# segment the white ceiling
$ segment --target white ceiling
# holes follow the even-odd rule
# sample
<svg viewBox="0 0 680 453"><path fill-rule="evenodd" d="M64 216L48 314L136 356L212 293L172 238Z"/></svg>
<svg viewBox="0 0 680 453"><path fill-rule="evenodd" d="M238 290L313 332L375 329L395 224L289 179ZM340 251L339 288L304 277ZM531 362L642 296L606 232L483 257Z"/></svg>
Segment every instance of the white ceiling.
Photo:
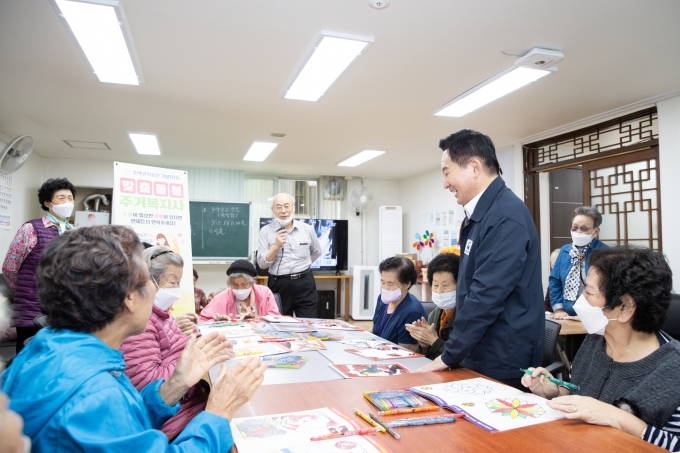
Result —
<svg viewBox="0 0 680 453"><path fill-rule="evenodd" d="M399 178L438 167L438 139L462 128L473 128L491 136L498 148L534 134L654 96L680 89L680 3L676 0L558 0L475 0L394 0L387 10L372 10L364 0L120 0L141 67L144 84L138 87L99 83L83 59L47 0L0 0L0 131L9 136L33 134L37 152L44 157L116 160L146 164L217 167L269 173L350 175L388 179ZM375 42L317 103L283 100L282 95L317 35L324 30L374 37ZM522 53L534 47L562 50L566 57L555 74L461 118L434 118L432 112L454 97L511 65L515 59L500 52ZM241 160L252 140L269 140L272 132L286 133L279 146L264 163L246 163ZM157 132L164 155L158 157L141 157L136 154L125 131ZM388 150L386 154L357 168L335 167L339 161L366 148ZM63 140L107 142L112 151L71 149Z"/></svg>

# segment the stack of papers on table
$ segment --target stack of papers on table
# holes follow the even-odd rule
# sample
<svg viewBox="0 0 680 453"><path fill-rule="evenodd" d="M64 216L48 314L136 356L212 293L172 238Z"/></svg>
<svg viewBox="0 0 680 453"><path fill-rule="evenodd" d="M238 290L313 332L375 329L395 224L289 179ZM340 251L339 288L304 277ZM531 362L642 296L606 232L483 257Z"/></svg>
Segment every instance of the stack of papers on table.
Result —
<svg viewBox="0 0 680 453"><path fill-rule="evenodd" d="M238 323L223 321L213 322L198 324L197 327L201 334L205 335L216 330L227 337L250 336L254 335L255 333L249 324L238 322Z"/></svg>

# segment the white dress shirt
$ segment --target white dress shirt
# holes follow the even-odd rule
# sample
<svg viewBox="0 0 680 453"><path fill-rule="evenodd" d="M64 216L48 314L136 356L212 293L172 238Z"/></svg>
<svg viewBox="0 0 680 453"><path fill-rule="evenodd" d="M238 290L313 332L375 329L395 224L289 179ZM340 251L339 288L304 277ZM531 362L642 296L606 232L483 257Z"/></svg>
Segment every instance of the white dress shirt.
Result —
<svg viewBox="0 0 680 453"><path fill-rule="evenodd" d="M287 232L287 240L282 249L280 249L272 261L267 261L266 256L268 251L275 242L279 223L274 221L265 226L260 230L257 261L260 268L269 269L270 275L287 275L299 273L309 269L311 265L321 254L321 247L315 231L313 227L301 221L294 219L292 231Z"/></svg>

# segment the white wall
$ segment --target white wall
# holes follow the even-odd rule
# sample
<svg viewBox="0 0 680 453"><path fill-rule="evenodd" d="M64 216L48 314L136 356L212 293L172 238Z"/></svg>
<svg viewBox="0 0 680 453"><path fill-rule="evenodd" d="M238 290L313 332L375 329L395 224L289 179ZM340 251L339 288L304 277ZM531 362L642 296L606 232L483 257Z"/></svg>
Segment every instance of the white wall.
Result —
<svg viewBox="0 0 680 453"><path fill-rule="evenodd" d="M426 227L421 221L421 214L443 209L453 209L459 224L465 217L462 206L458 205L453 194L443 188L443 177L436 156L432 159L437 168L421 174L399 180L399 202L403 210L403 253L416 253L412 246L415 241L415 233L423 234ZM437 254L439 247L431 251L428 249L421 252L421 257L425 262L432 258L432 253ZM457 236L457 229L453 228Z"/></svg>
<svg viewBox="0 0 680 453"><path fill-rule="evenodd" d="M672 98L657 103L659 122L659 156L661 199L663 250L669 262L674 274L674 293L680 293L680 237L677 233L680 222L680 212L675 194L680 193L680 178L678 178L677 171L680 167L680 96Z"/></svg>
<svg viewBox="0 0 680 453"><path fill-rule="evenodd" d="M379 219L379 206L388 205L399 205L399 186L397 180L364 179L363 183L365 187L369 188L373 194L373 204L367 212L357 217L348 202L347 209L349 243L348 248L348 263L350 267L354 265L362 265L362 217L363 219L363 265L379 265L378 239ZM361 180L358 178L348 181L347 188L348 198L353 189L361 185Z"/></svg>
<svg viewBox="0 0 680 453"><path fill-rule="evenodd" d="M513 146L510 146L496 151L498 161L503 172L501 176L507 187L516 192L515 188L516 184L515 173L515 151Z"/></svg>
<svg viewBox="0 0 680 453"><path fill-rule="evenodd" d="M0 257L3 261L11 242L20 226L25 222L29 220L41 217L44 212L40 208L38 200L38 191L43 182L42 177L45 159L34 152L23 166L13 174L11 226L8 230L0 230ZM0 152L10 140L10 138L0 133Z"/></svg>

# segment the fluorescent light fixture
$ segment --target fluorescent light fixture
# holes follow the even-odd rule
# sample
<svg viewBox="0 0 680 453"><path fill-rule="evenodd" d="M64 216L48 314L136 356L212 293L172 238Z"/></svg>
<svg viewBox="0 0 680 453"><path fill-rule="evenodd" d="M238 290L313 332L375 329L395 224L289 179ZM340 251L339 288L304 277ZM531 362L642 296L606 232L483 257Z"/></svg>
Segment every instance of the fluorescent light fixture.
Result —
<svg viewBox="0 0 680 453"><path fill-rule="evenodd" d="M487 104L550 74L557 69L547 70L512 66L504 71L489 79L452 100L434 113L437 116L461 117Z"/></svg>
<svg viewBox="0 0 680 453"><path fill-rule="evenodd" d="M128 133L129 136L135 147L138 154L145 155L160 155L161 153L157 137L155 134L147 133Z"/></svg>
<svg viewBox="0 0 680 453"><path fill-rule="evenodd" d="M385 153L385 151L375 150L364 150L359 153L354 155L338 164L337 166L354 167L364 163Z"/></svg>
<svg viewBox="0 0 680 453"><path fill-rule="evenodd" d="M53 0L53 5L64 22L71 35L77 42L92 70L101 82L134 85L139 85L140 81L133 60L121 11L117 0L87 0L83 1L67 0Z"/></svg>
<svg viewBox="0 0 680 453"><path fill-rule="evenodd" d="M317 101L335 81L355 60L363 52L374 42L372 37L359 37L326 32L322 32L315 45L311 55L284 96L287 99L292 99L310 101Z"/></svg>
<svg viewBox="0 0 680 453"><path fill-rule="evenodd" d="M254 141L246 154L243 159L245 161L264 161L268 156L276 147L279 144L275 142L262 142Z"/></svg>

